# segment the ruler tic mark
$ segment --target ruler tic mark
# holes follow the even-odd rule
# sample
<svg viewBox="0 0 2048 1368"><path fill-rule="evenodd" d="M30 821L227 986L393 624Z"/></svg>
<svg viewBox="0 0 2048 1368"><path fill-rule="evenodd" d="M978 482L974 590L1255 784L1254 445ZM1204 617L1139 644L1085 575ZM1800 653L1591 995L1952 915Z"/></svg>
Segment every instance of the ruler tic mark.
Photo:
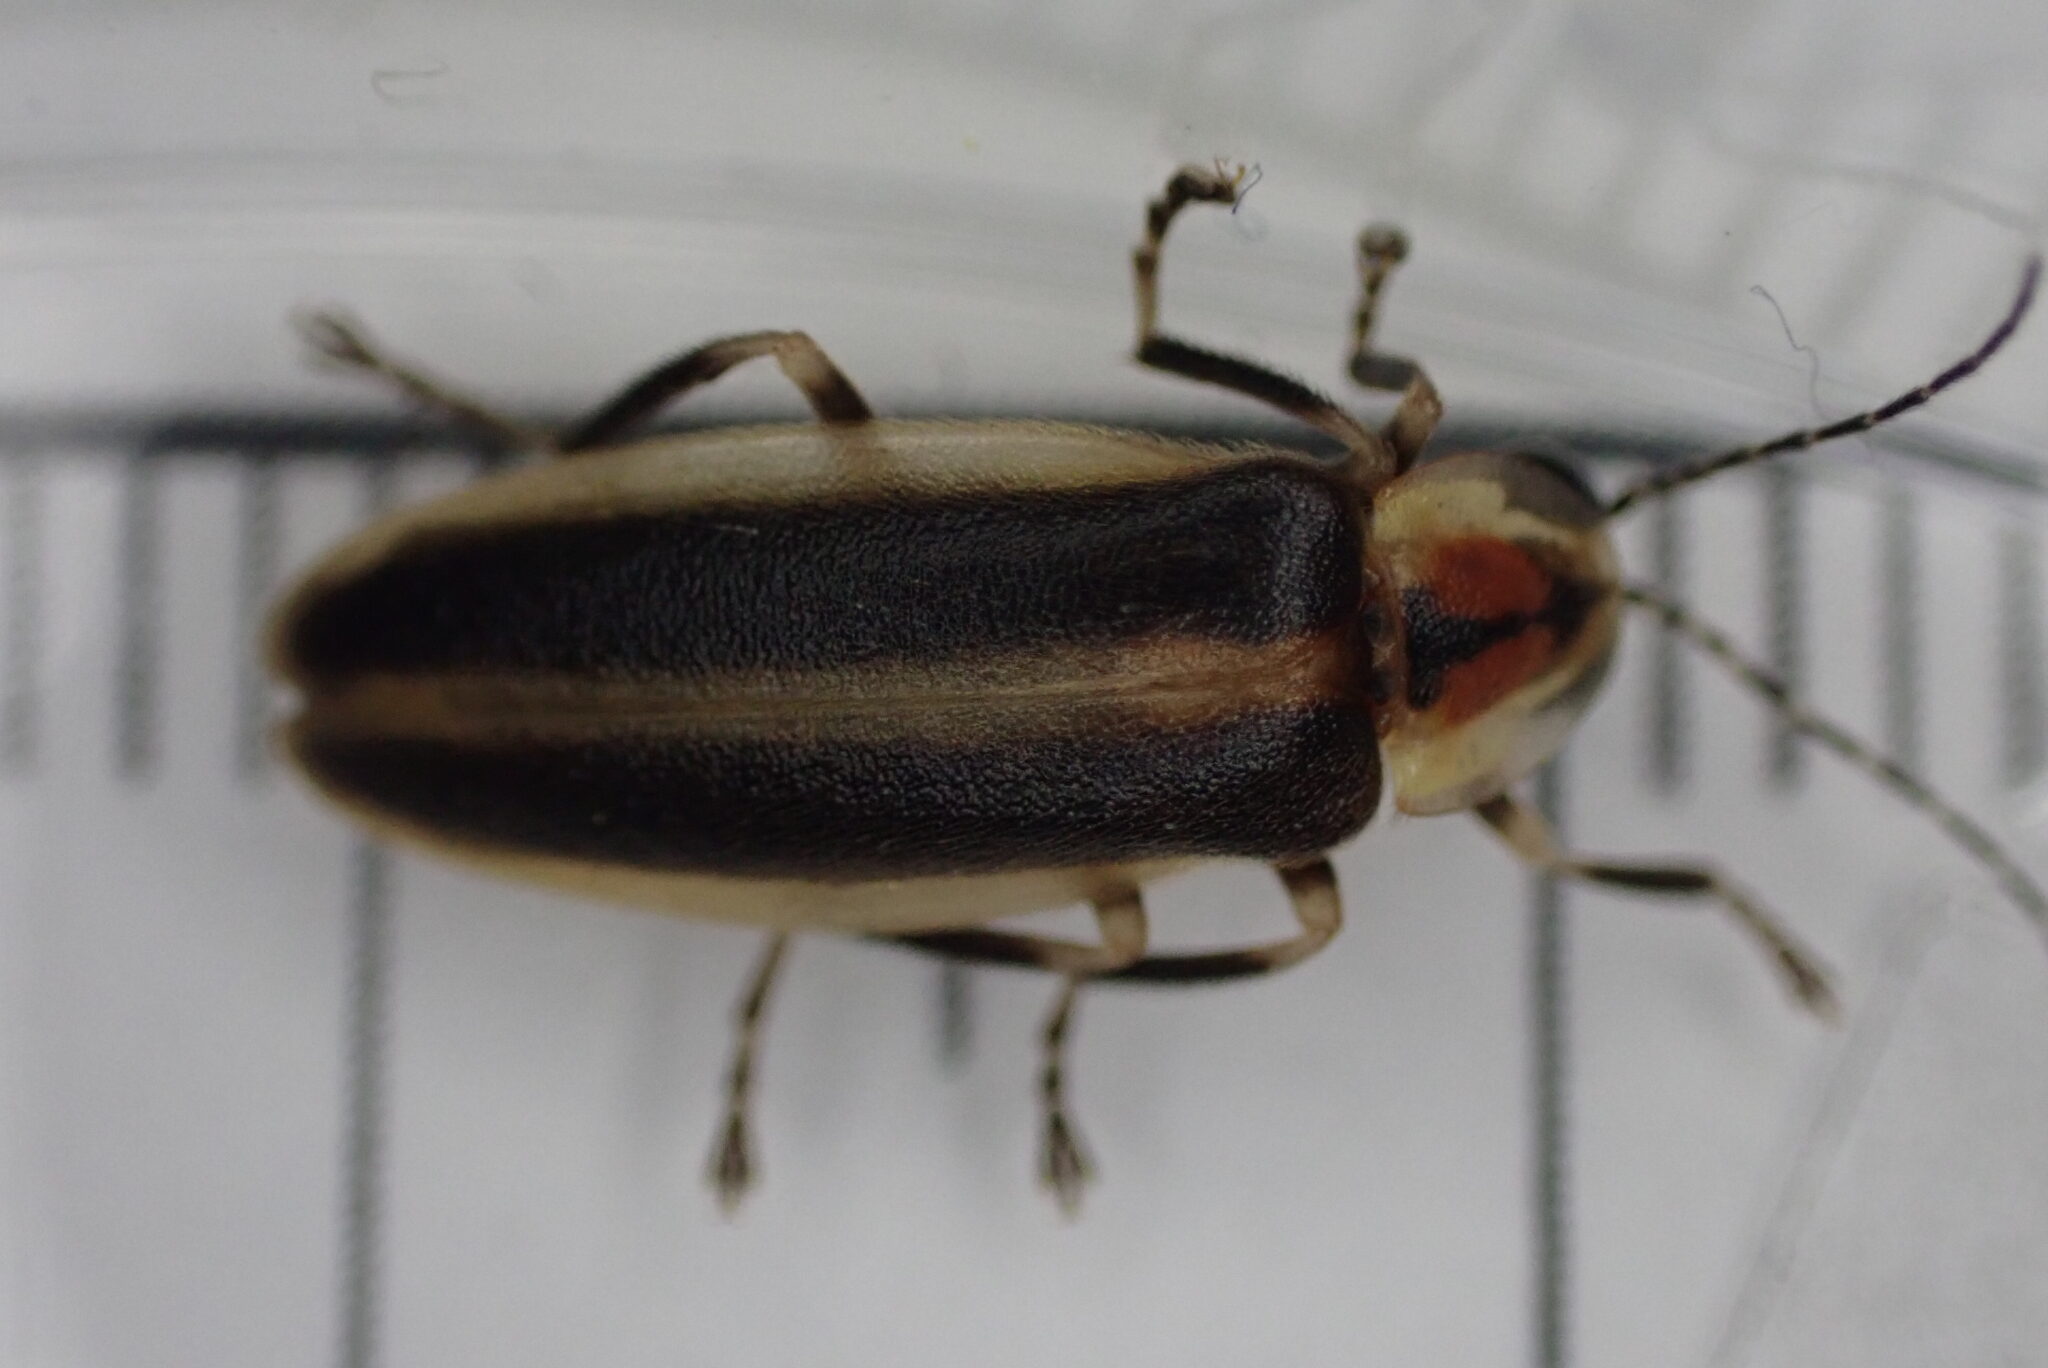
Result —
<svg viewBox="0 0 2048 1368"><path fill-rule="evenodd" d="M1999 695L2001 716L2000 771L2005 783L2014 789L2032 782L2048 767L2048 690L2043 681L2043 611L2041 537L2036 527L2014 525L2001 530L1998 547Z"/></svg>
<svg viewBox="0 0 2048 1368"><path fill-rule="evenodd" d="M1892 485L1884 493L1880 542L1880 608L1882 628L1883 740L1887 754L1908 769L1921 769L1921 698L1924 681L1920 598L1921 564L1915 495L1902 486Z"/></svg>
<svg viewBox="0 0 2048 1368"><path fill-rule="evenodd" d="M1533 1312L1532 1362L1539 1368L1568 1368L1571 1358L1570 1085L1569 919L1562 884L1554 875L1532 875L1530 897L1529 1009L1532 1116L1531 1161ZM1565 763L1559 758L1538 773L1537 804L1564 843L1567 835L1563 822L1566 793Z"/></svg>
<svg viewBox="0 0 2048 1368"><path fill-rule="evenodd" d="M235 665L234 766L238 777L246 782L260 779L269 768L267 737L271 703L270 685L261 655L261 633L269 598L277 581L280 559L279 462L266 454L243 455L239 469L236 567L238 658Z"/></svg>
<svg viewBox="0 0 2048 1368"><path fill-rule="evenodd" d="M338 1306L340 1331L336 1359L338 1368L372 1368L377 1362L384 1227L382 1202L387 1122L389 1032L389 983L393 959L390 855L376 842L358 836L352 843L348 897L349 953L343 1043L342 1220L340 1230ZM366 522L391 507L396 486L396 462L386 454L365 456L360 504Z"/></svg>
<svg viewBox="0 0 2048 1368"><path fill-rule="evenodd" d="M43 699L41 685L44 652L43 569L46 512L43 461L33 457L14 460L8 474L6 494L6 544L4 568L0 568L0 630L5 640L4 675L0 675L0 769L11 775L34 774L39 761Z"/></svg>
<svg viewBox="0 0 2048 1368"><path fill-rule="evenodd" d="M1803 693L1807 677L1807 625L1804 594L1806 530L1804 480L1794 465L1781 464L1764 467L1764 560L1766 661L1797 697ZM1802 736L1779 715L1773 712L1765 768L1768 783L1780 790L1796 789L1804 776Z"/></svg>
<svg viewBox="0 0 2048 1368"><path fill-rule="evenodd" d="M1648 735L1645 750L1648 784L1654 792L1669 795L1684 787L1690 766L1690 700L1683 643L1675 633L1658 625L1650 642ZM1652 504L1649 551L1651 580L1660 594L1677 602L1685 598L1689 540L1683 500L1664 499Z"/></svg>
<svg viewBox="0 0 2048 1368"><path fill-rule="evenodd" d="M162 504L157 460L147 446L125 461L120 495L116 582L115 699L114 767L118 777L132 782L152 776L160 751L159 727L162 603Z"/></svg>
<svg viewBox="0 0 2048 1368"><path fill-rule="evenodd" d="M383 1239L383 1179L388 1089L388 1037L391 920L389 855L367 838L355 838L350 849L349 920L349 989L345 1001L343 1081L345 1091L341 1197L338 1368L371 1368L377 1361Z"/></svg>

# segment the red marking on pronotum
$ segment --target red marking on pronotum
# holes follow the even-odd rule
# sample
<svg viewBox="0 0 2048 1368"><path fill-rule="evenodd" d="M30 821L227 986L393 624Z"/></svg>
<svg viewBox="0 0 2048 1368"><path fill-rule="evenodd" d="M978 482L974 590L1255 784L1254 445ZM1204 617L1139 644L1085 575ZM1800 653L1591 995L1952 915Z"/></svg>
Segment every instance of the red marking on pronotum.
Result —
<svg viewBox="0 0 2048 1368"><path fill-rule="evenodd" d="M1490 620L1539 614L1550 600L1553 581L1549 572L1526 550L1503 538L1482 536L1450 540L1432 548L1426 581L1434 598L1446 613L1459 617Z"/></svg>

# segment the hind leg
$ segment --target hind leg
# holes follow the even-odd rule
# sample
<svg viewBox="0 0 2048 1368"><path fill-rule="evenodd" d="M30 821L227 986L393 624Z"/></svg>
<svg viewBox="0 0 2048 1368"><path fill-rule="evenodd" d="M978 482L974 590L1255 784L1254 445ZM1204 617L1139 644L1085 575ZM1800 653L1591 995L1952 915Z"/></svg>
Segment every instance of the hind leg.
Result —
<svg viewBox="0 0 2048 1368"><path fill-rule="evenodd" d="M823 422L841 425L857 424L873 417L863 397L812 338L799 331L768 331L730 336L702 344L652 369L556 437L506 416L383 351L359 326L335 313L315 313L299 321L303 336L319 355L332 362L382 377L418 404L485 432L507 446L567 455L615 444L646 424L661 409L751 358L773 357Z"/></svg>
<svg viewBox="0 0 2048 1368"><path fill-rule="evenodd" d="M735 1042L726 1077L724 1114L706 1173L724 1213L731 1217L757 1179L749 1117L757 1052L767 1004L785 958L790 938L788 933L775 933L769 937L735 1009Z"/></svg>
<svg viewBox="0 0 2048 1368"><path fill-rule="evenodd" d="M1094 910L1103 940L1084 965L1078 957L1058 956L1066 961L1065 978L1041 1030L1041 1063L1038 1092L1041 1126L1038 1178L1068 1218L1078 1214L1082 1197L1093 1176L1093 1166L1069 1109L1066 1093L1066 1053L1080 987L1089 977L1115 971L1143 956L1147 940L1146 923L1140 897L1134 890L1120 899L1098 903Z"/></svg>
<svg viewBox="0 0 2048 1368"><path fill-rule="evenodd" d="M463 425L482 431L501 444L519 450L554 450L551 436L467 396L409 364L390 357L353 321L335 312L315 312L295 320L303 338L319 357L338 365L379 376L421 406L440 413Z"/></svg>

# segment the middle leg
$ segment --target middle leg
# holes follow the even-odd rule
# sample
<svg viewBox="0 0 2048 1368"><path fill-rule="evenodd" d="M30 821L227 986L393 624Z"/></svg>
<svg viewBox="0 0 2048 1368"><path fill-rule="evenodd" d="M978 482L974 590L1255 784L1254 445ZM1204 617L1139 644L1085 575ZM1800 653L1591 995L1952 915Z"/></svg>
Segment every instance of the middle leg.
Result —
<svg viewBox="0 0 2048 1368"><path fill-rule="evenodd" d="M1326 947L1342 928L1342 906L1334 871L1326 857L1272 867L1283 884L1299 928L1294 936L1271 942L1225 950L1140 956L1117 968L1101 969L1087 976L1095 979L1130 982L1187 983L1220 982L1265 975L1301 962ZM994 930L972 929L880 937L889 942L962 963L1012 967L1062 969L1048 957L1047 946L1066 946L1044 938Z"/></svg>
<svg viewBox="0 0 2048 1368"><path fill-rule="evenodd" d="M1143 956L1147 941L1147 926L1140 896L1134 889L1122 896L1096 903L1094 911L1103 942L1098 947L1074 947L1085 953L1062 956L1070 965L1041 1032L1041 1063L1038 1092L1040 1115L1039 1179L1067 1217L1077 1216L1084 1190L1093 1177L1093 1164L1069 1111L1066 1094L1066 1051L1079 990L1088 977L1115 969Z"/></svg>
<svg viewBox="0 0 2048 1368"><path fill-rule="evenodd" d="M786 956L790 934L778 931L769 937L735 1011L735 1042L727 1073L725 1113L706 1173L726 1217L732 1216L756 1180L751 1129L749 1121L758 1045L768 999Z"/></svg>
<svg viewBox="0 0 2048 1368"><path fill-rule="evenodd" d="M1214 982L1267 974L1306 960L1327 945L1342 927L1342 911L1334 871L1325 857L1276 867L1300 927L1296 935L1277 941L1230 950L1168 955L1145 955L1146 927L1138 894L1095 907L1105 943L1098 947L1009 932L976 929L884 937L891 942L963 962L1054 969L1065 977L1042 1031L1040 1178L1068 1216L1075 1214L1093 1168L1066 1106L1064 1061L1079 989L1084 981Z"/></svg>

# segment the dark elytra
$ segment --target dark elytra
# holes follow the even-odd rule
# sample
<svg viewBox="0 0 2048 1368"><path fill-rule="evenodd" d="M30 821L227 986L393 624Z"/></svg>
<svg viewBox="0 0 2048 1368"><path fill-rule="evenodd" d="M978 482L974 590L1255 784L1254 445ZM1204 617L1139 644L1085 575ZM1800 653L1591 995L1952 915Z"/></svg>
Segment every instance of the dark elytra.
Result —
<svg viewBox="0 0 2048 1368"><path fill-rule="evenodd" d="M293 623L284 648L312 703L292 734L295 756L334 791L467 844L656 870L854 881L1197 856L1273 859L1316 853L1356 833L1377 808L1380 769L1365 646L1364 516L1355 491L1303 459L1257 457L1204 465L1117 487L683 507L587 521L460 525L416 535L352 579L324 587ZM969 730L919 727L920 692L952 666L1021 651L1112 648L1166 638L1187 643L1196 662L1205 641L1327 660L1339 696L1216 710L1205 720L1147 718L1144 707L985 697ZM432 683L463 676L634 680L662 712L658 722L626 712L563 732L558 718L484 717L478 735L390 735L322 710L320 698L368 676ZM889 691L892 724L879 733L865 712L814 694L788 702L788 724L744 733L691 719L689 697L736 673L804 681L849 665L867 668L864 687Z"/></svg>
<svg viewBox="0 0 2048 1368"><path fill-rule="evenodd" d="M689 507L587 520L459 526L419 536L352 580L327 587L292 625L285 650L310 689L369 673L449 670L690 677L724 671L802 671L1034 647L1097 646L1165 631L1255 645L1326 631L1361 611L1361 526L1355 493L1304 461L1275 458L1231 462L1148 483L1113 487Z"/></svg>

